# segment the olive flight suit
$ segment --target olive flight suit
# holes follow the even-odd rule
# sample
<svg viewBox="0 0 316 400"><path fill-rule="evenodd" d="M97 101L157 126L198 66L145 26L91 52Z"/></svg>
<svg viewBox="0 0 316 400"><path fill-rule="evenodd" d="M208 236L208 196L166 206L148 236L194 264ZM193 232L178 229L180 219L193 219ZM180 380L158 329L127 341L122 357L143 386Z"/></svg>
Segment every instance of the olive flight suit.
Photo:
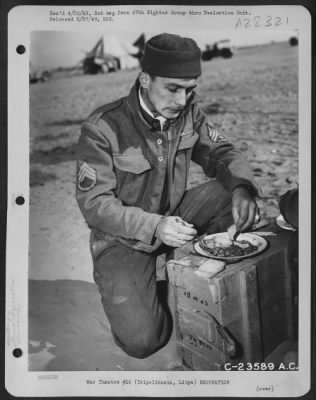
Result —
<svg viewBox="0 0 316 400"><path fill-rule="evenodd" d="M232 222L231 205L231 194L233 189L240 185L246 185L255 196L259 193L248 163L241 154L212 124L198 106L197 95L193 93L184 111L173 121L167 121L166 128L162 132L159 125L152 124L141 108L138 95L139 86L136 82L128 96L98 109L84 122L77 149L77 200L82 213L91 231L90 246L94 264L94 277L100 292L105 312L109 320L116 343L129 355L140 358L147 357L166 344L171 334L172 324L168 311L157 290L156 275L156 257L167 248L155 236L157 225L163 216L178 215L195 226L199 233L224 231ZM215 179L189 190L186 189L191 159L200 165L208 177Z"/></svg>

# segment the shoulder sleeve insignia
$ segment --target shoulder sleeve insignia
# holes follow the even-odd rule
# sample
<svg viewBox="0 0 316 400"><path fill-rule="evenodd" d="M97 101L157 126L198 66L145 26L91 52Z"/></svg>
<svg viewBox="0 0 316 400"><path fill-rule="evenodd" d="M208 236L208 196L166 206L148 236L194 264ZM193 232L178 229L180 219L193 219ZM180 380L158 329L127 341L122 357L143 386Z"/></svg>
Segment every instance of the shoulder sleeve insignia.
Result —
<svg viewBox="0 0 316 400"><path fill-rule="evenodd" d="M227 141L227 140L218 130L218 129L211 125L207 123L208 135L211 141L217 143L222 143Z"/></svg>
<svg viewBox="0 0 316 400"><path fill-rule="evenodd" d="M79 169L77 179L78 177L78 188L82 191L87 191L92 189L96 184L96 178L97 174L95 169L91 167L85 162L80 161L80 167Z"/></svg>

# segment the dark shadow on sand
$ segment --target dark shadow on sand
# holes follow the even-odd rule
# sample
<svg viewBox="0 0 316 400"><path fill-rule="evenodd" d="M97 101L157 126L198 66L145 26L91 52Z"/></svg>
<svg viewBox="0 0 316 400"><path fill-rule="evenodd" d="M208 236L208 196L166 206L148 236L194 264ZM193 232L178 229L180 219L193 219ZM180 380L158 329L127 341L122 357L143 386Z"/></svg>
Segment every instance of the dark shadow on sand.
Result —
<svg viewBox="0 0 316 400"><path fill-rule="evenodd" d="M115 345L110 330L110 326L103 311L99 294L95 284L77 280L65 280L49 281L29 280L29 366L30 370L39 370L32 368L32 358L39 356L39 353L45 351L48 361L40 368L47 371L85 371L102 370L106 371L131 370L168 370L175 369L178 364L174 342L170 341L166 347L147 359L139 360L128 356Z"/></svg>
<svg viewBox="0 0 316 400"><path fill-rule="evenodd" d="M49 150L37 150L32 152L30 156L30 163L38 163L44 165L51 165L69 161L76 161L76 143L68 146L57 146Z"/></svg>

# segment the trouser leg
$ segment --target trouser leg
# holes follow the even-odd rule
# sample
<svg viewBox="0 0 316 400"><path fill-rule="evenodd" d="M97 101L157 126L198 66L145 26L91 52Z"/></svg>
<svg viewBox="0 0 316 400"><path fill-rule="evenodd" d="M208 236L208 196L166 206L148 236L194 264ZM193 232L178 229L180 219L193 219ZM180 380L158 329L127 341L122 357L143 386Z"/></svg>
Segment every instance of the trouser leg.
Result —
<svg viewBox="0 0 316 400"><path fill-rule="evenodd" d="M188 222L193 224L200 234L207 232L208 233L213 233L226 231L229 226L233 223L232 211L231 194L218 182L214 180L200 185L191 189L186 192L182 201L175 213Z"/></svg>
<svg viewBox="0 0 316 400"><path fill-rule="evenodd" d="M94 262L94 277L102 297L102 302L105 312L110 323L115 342L128 354L138 358L144 358L154 353L167 343L172 330L172 320L165 301L160 297L156 281L156 255L143 253L132 249L117 242L113 242Z"/></svg>

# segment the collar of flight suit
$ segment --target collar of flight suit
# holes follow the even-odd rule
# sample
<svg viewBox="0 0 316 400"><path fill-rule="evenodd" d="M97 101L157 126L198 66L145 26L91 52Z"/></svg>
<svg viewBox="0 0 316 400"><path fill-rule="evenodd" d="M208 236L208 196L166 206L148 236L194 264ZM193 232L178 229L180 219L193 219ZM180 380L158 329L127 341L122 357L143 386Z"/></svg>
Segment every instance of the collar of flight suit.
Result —
<svg viewBox="0 0 316 400"><path fill-rule="evenodd" d="M148 114L151 118L151 119L159 121L160 125L161 131L163 131L165 123L167 122L167 118L163 117L164 116L160 115L155 116L150 110L147 106L142 96L141 89L141 87L140 86L138 90L138 94L140 105L140 106L144 112Z"/></svg>
<svg viewBox="0 0 316 400"><path fill-rule="evenodd" d="M127 104L129 108L134 115L140 116L142 121L148 126L152 128L151 118L150 115L143 110L140 103L140 99L138 94L140 86L138 79L137 79L131 89L129 94L127 98ZM175 124L187 113L191 105L196 103L201 102L201 98L197 93L193 91L191 96L186 105L184 109L180 114L175 120L167 120L169 124L165 123L165 128L170 124Z"/></svg>

